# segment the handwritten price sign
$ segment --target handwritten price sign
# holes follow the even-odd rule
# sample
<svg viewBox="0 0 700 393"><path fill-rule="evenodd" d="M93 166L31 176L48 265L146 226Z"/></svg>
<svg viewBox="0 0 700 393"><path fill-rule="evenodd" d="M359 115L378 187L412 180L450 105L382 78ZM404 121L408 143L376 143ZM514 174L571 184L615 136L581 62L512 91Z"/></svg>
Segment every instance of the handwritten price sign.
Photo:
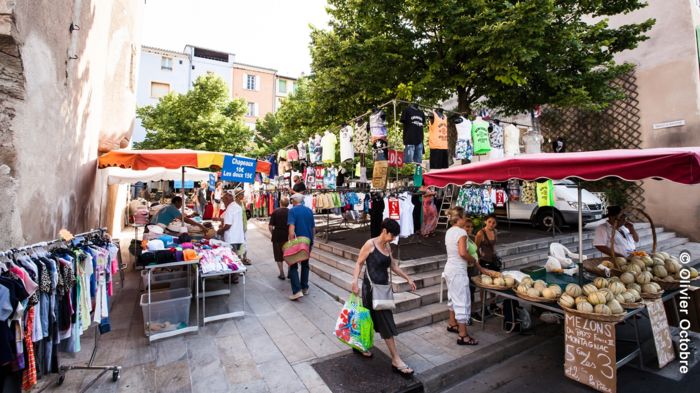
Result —
<svg viewBox="0 0 700 393"><path fill-rule="evenodd" d="M592 320L567 313L565 320L565 375L570 378L586 385L601 392L610 393L616 393L616 364L615 323Z"/></svg>
<svg viewBox="0 0 700 393"><path fill-rule="evenodd" d="M666 313L661 299L655 299L653 300L644 300L643 302L646 306L649 313L656 351L657 351L659 368L662 368L675 359L675 353L673 347Z"/></svg>

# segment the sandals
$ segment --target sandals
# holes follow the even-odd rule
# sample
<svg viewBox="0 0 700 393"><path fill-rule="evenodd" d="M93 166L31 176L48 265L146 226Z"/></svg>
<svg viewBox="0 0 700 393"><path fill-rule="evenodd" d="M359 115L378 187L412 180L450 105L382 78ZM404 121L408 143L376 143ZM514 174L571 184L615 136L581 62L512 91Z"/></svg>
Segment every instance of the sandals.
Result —
<svg viewBox="0 0 700 393"><path fill-rule="evenodd" d="M459 330L458 325L453 325L455 326L448 325L446 329L448 332L455 333L459 334Z"/></svg>
<svg viewBox="0 0 700 393"><path fill-rule="evenodd" d="M466 336L460 336L457 341L458 346L459 345L467 345L471 346L479 344L478 340L477 340L472 337L468 335ZM465 341L465 338L469 339Z"/></svg>
<svg viewBox="0 0 700 393"><path fill-rule="evenodd" d="M373 353L368 351L367 352L363 352L355 348L352 348L352 351L355 353L360 355L365 358L369 359L373 358Z"/></svg>
<svg viewBox="0 0 700 393"><path fill-rule="evenodd" d="M402 365L397 367L392 364L392 371L400 375L405 378L409 379L413 376L414 372L415 371L405 364Z"/></svg>

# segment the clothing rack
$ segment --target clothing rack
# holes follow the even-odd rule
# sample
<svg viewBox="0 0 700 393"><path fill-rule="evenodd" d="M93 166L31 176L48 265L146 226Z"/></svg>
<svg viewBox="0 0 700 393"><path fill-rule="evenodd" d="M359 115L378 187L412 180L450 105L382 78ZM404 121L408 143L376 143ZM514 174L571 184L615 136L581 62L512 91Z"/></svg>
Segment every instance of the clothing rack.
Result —
<svg viewBox="0 0 700 393"><path fill-rule="evenodd" d="M444 112L462 116L472 116L473 113L460 112L449 110L439 107L434 107L421 104L415 102L411 102L403 100L395 100L398 102L413 105L427 109L433 110L440 109ZM495 118L489 117L485 120L490 120L496 122L507 124L511 124L517 126L527 127L528 129L533 128L533 126L510 121L503 120Z"/></svg>
<svg viewBox="0 0 700 393"><path fill-rule="evenodd" d="M98 366L93 365L99 346L99 330L97 326L94 326L95 334L95 338L94 345L90 359L86 366L68 365L63 365L59 366L59 376L56 385L60 385L64 382L66 373L72 370L98 370L102 372L82 390L83 392L90 388L101 376L111 370L112 372L112 379L115 383L120 377L121 366L116 365ZM37 243L30 245L17 248L13 248L4 252L0 252L0 256L12 256L16 253L36 248L43 247L58 243L67 243L71 242L63 239L58 239L50 241ZM103 227L79 234L74 235L72 240L96 234L104 235L108 229ZM38 392L43 391L49 387L48 384Z"/></svg>

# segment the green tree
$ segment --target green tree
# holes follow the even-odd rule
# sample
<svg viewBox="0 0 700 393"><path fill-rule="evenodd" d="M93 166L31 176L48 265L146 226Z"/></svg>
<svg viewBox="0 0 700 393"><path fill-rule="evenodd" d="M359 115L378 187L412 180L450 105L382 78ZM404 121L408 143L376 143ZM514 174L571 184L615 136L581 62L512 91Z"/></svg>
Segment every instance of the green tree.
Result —
<svg viewBox="0 0 700 393"><path fill-rule="evenodd" d="M191 90L184 94L171 93L161 98L156 105L137 108L137 116L148 131L145 140L133 146L137 149L167 149L184 148L232 153L239 153L249 150L253 133L243 122L243 116L246 112L245 103L241 100L231 100L225 81L214 74L201 75L195 82Z"/></svg>
<svg viewBox="0 0 700 393"><path fill-rule="evenodd" d="M395 98L417 98L429 104L457 95L458 111L469 111L478 100L485 99L487 104L507 112L527 111L540 104L601 108L622 94L608 82L629 70L630 65L614 63L614 55L637 46L655 21L611 27L606 17L639 9L645 5L642 0L464 0L329 0L330 30L313 29L311 46L313 77L310 95L327 122L354 116L368 107Z"/></svg>
<svg viewBox="0 0 700 393"><path fill-rule="evenodd" d="M282 124L274 113L267 113L263 119L257 119L254 134L255 156L260 157L270 154L276 150L274 141L275 137L281 133L282 129Z"/></svg>

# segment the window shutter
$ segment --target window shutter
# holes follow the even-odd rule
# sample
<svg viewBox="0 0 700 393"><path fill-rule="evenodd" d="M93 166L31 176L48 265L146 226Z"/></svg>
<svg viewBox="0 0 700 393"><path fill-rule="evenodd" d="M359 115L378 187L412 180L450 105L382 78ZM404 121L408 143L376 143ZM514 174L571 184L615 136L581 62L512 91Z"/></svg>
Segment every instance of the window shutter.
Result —
<svg viewBox="0 0 700 393"><path fill-rule="evenodd" d="M256 84L255 82L256 91L260 91L261 89L261 80L260 76L255 75L257 76L255 76Z"/></svg>
<svg viewBox="0 0 700 393"><path fill-rule="evenodd" d="M259 110L258 103L255 103L254 106L254 116L257 117L259 116Z"/></svg>
<svg viewBox="0 0 700 393"><path fill-rule="evenodd" d="M244 90L245 89L247 88L247 74L244 73L242 76L242 80L243 84L242 86Z"/></svg>

